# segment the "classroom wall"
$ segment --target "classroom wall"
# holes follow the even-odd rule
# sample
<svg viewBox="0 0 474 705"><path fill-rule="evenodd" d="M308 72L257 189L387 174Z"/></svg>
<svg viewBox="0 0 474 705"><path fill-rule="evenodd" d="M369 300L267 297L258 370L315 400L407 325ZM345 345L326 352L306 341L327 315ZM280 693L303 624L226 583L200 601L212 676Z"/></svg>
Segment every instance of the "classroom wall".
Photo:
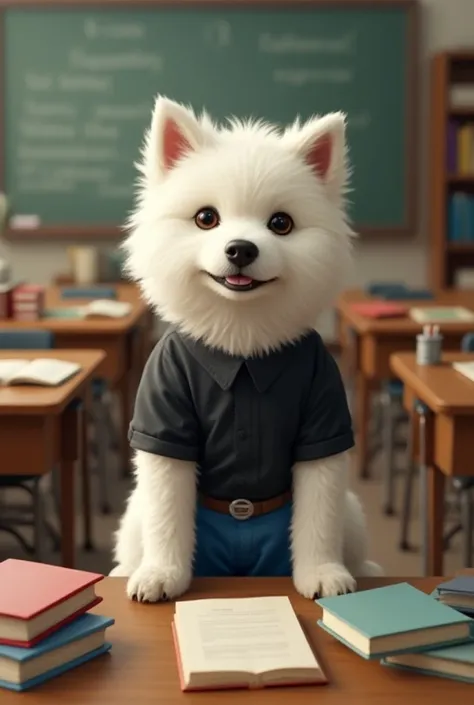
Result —
<svg viewBox="0 0 474 705"><path fill-rule="evenodd" d="M363 286L372 279L404 279L409 285L426 284L428 277L426 258L428 247L426 233L426 148L428 81L428 58L433 52L450 48L474 45L474 0L422 0L423 15L422 21L421 79L420 140L421 159L420 190L420 222L418 235L411 240L403 239L398 242L378 241L374 238L369 241L359 240L356 245L356 271L352 285ZM54 275L67 268L66 243L12 244L0 241L0 256L5 256L11 261L17 277L40 283L48 283ZM333 315L330 311L322 318L320 326L322 334L329 338L333 336Z"/></svg>

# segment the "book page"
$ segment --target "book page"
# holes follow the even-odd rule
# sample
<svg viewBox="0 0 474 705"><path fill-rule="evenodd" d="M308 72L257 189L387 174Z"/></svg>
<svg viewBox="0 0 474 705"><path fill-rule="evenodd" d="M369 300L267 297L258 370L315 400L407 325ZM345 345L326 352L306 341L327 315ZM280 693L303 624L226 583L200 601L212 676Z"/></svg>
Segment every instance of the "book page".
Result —
<svg viewBox="0 0 474 705"><path fill-rule="evenodd" d="M54 359L43 358L39 358L30 362L27 366L23 366L16 374L9 378L9 383L37 383L51 386L55 386L68 379L80 369L80 365L76 363Z"/></svg>
<svg viewBox="0 0 474 705"><path fill-rule="evenodd" d="M87 315L92 316L96 315L99 316L105 316L115 318L119 318L128 314L131 310L131 304L128 302L121 302L105 299L99 299L92 302L86 307Z"/></svg>
<svg viewBox="0 0 474 705"><path fill-rule="evenodd" d="M318 664L302 630L288 597L265 597L261 598L215 599L179 602L176 606L175 625L179 640L181 659L184 673L203 672L222 672L241 671L255 674L282 669L318 668Z"/></svg>
<svg viewBox="0 0 474 705"><path fill-rule="evenodd" d="M4 359L0 361L0 382L6 383L11 377L18 373L25 368L29 361L20 359Z"/></svg>

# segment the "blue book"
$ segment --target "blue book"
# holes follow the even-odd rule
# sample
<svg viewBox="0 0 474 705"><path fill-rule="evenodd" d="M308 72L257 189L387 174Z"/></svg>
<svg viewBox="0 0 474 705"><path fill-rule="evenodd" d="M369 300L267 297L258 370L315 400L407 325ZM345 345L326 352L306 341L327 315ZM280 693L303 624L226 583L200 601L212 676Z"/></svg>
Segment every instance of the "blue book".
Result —
<svg viewBox="0 0 474 705"><path fill-rule="evenodd" d="M430 649L421 653L402 654L386 657L380 662L384 665L400 668L405 670L414 671L428 675L433 675L470 683L474 683L474 642L435 649Z"/></svg>
<svg viewBox="0 0 474 705"><path fill-rule="evenodd" d="M448 199L448 240L452 242L465 242L469 240L470 224L470 204L468 195L461 192L456 192Z"/></svg>
<svg viewBox="0 0 474 705"><path fill-rule="evenodd" d="M443 604L407 583L401 583L380 588L338 596L323 598L316 601L323 610L323 615L318 624L337 639L366 659L379 659L385 656L400 653L425 650L429 648L468 641L471 637L471 627L474 623L470 618Z"/></svg>
<svg viewBox="0 0 474 705"><path fill-rule="evenodd" d="M458 576L453 579L438 585L432 595L441 602L466 614L474 614L474 576Z"/></svg>
<svg viewBox="0 0 474 705"><path fill-rule="evenodd" d="M73 622L65 626L33 647L29 648L0 645L0 687L16 691L24 691L55 677L110 650L111 644L105 641L105 630L114 623L114 619L88 613L79 617Z"/></svg>

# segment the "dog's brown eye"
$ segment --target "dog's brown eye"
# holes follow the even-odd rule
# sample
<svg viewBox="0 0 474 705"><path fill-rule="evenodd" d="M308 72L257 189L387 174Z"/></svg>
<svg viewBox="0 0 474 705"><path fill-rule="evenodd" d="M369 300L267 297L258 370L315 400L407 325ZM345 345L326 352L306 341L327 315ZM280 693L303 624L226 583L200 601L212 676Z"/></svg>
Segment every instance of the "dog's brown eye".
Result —
<svg viewBox="0 0 474 705"><path fill-rule="evenodd" d="M218 212L214 208L210 207L206 207L199 210L196 214L194 219L197 226L204 230L209 230L214 228L218 226L220 221Z"/></svg>
<svg viewBox="0 0 474 705"><path fill-rule="evenodd" d="M277 235L284 236L289 234L293 230L294 224L292 218L287 214L282 212L278 212L273 214L269 220L267 226L271 231Z"/></svg>

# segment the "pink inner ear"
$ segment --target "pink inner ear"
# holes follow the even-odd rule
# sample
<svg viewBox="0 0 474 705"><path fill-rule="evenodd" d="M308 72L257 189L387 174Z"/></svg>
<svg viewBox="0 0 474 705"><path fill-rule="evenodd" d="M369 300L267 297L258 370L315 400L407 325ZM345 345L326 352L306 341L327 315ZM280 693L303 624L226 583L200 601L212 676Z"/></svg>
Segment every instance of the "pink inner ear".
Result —
<svg viewBox="0 0 474 705"><path fill-rule="evenodd" d="M163 144L163 155L164 165L166 169L171 169L174 165L186 152L191 150L191 146L189 142L184 136L175 121L171 120L167 120L164 127Z"/></svg>
<svg viewBox="0 0 474 705"><path fill-rule="evenodd" d="M330 167L333 143L331 135L327 134L318 139L313 145L306 158L308 163L319 176L325 178Z"/></svg>

